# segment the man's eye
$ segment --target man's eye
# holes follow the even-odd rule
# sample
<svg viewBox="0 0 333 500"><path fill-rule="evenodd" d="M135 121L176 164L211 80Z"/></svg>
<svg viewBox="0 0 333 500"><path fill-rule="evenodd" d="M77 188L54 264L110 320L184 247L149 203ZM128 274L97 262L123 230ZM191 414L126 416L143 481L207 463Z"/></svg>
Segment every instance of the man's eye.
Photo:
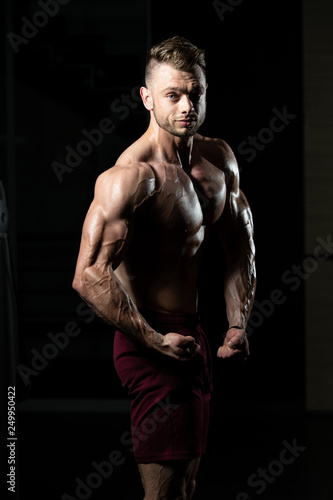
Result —
<svg viewBox="0 0 333 500"><path fill-rule="evenodd" d="M176 98L177 97L176 94L168 94L167 97L172 100Z"/></svg>
<svg viewBox="0 0 333 500"><path fill-rule="evenodd" d="M191 100L195 102L199 100L201 98L202 94L199 92L195 93L194 93L190 95Z"/></svg>

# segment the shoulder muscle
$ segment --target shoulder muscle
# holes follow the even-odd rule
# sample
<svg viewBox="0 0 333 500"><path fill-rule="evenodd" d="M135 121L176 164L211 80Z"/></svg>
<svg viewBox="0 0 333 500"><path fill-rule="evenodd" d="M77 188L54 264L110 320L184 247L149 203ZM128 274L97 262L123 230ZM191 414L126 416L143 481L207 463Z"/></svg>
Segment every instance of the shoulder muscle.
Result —
<svg viewBox="0 0 333 500"><path fill-rule="evenodd" d="M219 138L209 138L203 137L201 143L201 148L204 156L218 168L224 172L228 191L233 191L239 187L239 173L237 161L233 152L229 145L223 140Z"/></svg>
<svg viewBox="0 0 333 500"><path fill-rule="evenodd" d="M112 214L129 217L135 213L137 209L147 201L154 192L155 186L155 177L152 168L147 164L140 163L126 166L116 165L103 173L97 178L95 189L94 203L100 206L105 213L106 217Z"/></svg>
<svg viewBox="0 0 333 500"><path fill-rule="evenodd" d="M220 139L213 139L215 146L217 150L217 154L219 158L219 165L223 170L226 176L227 188L231 191L237 190L239 186L239 171L237 161L235 156L232 150L228 144L224 140Z"/></svg>

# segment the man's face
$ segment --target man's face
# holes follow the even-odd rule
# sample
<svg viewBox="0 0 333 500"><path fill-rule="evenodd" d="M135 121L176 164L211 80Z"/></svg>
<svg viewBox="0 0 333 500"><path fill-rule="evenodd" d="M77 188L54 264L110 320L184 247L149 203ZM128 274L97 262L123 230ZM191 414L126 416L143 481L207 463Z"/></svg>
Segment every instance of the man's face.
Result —
<svg viewBox="0 0 333 500"><path fill-rule="evenodd" d="M152 96L152 109L156 122L160 127L173 135L180 137L189 137L194 135L204 121L206 113L206 83L205 76L202 70L198 65L194 67L193 71L189 72L178 70L167 64L158 64L153 74L150 89Z"/></svg>

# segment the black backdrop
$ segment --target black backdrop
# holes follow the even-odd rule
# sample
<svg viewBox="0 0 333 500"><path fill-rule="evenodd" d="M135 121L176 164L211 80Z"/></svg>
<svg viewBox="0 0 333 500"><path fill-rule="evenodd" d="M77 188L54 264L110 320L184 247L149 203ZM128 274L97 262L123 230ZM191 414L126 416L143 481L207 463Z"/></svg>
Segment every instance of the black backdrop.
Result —
<svg viewBox="0 0 333 500"><path fill-rule="evenodd" d="M91 317L71 287L83 219L92 197L94 182L99 173L113 165L120 152L146 130L147 115L137 96L142 81L145 53L150 44L179 33L206 49L208 89L207 119L201 134L225 139L236 153L241 173L241 186L253 210L257 256L258 291L249 330L251 357L244 365L214 362L214 391L208 452L202 466L198 494L219 498L225 495L258 494L246 484L250 473L279 455L283 440L303 442L304 371L303 280L298 269L303 259L302 66L301 2L266 2L262 0L244 0L220 2L180 2L166 5L155 2L80 2L73 0L58 6L58 13L36 16L42 10L41 3L14 0L6 5L7 21L12 8L13 24L5 27L7 72L2 80L6 89L7 129L14 127L16 142L7 146L5 167L0 171L7 195L11 222L9 231L17 290L19 352L17 382L20 398L20 498L60 498L65 491L74 496L76 477L86 478L93 460L101 461L106 453L119 446L119 436L129 426L128 414L117 413L125 396L112 366L112 336L106 326ZM200 280L200 312L215 353L226 324L223 299L223 257L214 236L208 246ZM131 457L102 486L92 490L91 498L140 498L140 485ZM296 498L295 490L305 495L305 486L300 487L298 473L287 472L277 481L266 483L269 498ZM109 412L95 404L80 407L79 398L116 401ZM68 345L55 349L53 335L67 332ZM36 26L23 29L27 19ZM24 36L25 40L13 37L9 32ZM122 490L114 496L116 486Z"/></svg>

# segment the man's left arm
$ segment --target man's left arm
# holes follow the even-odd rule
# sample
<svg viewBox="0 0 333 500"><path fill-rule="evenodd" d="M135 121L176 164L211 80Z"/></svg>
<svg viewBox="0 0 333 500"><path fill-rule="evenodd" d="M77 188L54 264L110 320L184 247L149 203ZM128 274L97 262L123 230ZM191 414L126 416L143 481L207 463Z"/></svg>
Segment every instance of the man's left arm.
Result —
<svg viewBox="0 0 333 500"><path fill-rule="evenodd" d="M255 249L253 237L253 222L251 210L245 196L239 187L239 174L237 162L229 147L227 153L226 170L227 196L224 210L217 224L219 235L226 253L227 265L224 287L224 293L226 304L226 310L229 326L227 333L222 346L218 350L217 356L221 358L229 358L235 356L245 359L249 356L249 346L246 334L246 327L253 304L256 286Z"/></svg>

